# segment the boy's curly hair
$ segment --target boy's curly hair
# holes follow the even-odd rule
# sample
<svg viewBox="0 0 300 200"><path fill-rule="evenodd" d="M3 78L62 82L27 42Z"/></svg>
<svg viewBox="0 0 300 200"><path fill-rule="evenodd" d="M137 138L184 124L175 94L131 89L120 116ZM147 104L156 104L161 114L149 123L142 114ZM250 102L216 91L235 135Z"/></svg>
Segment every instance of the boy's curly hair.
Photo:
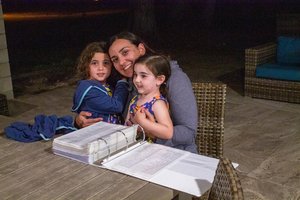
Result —
<svg viewBox="0 0 300 200"><path fill-rule="evenodd" d="M88 79L90 75L89 74L89 65L95 53L106 53L106 43L104 42L91 42L93 43L89 43L81 53L77 61L77 67L76 65L77 73L77 77L80 79Z"/></svg>

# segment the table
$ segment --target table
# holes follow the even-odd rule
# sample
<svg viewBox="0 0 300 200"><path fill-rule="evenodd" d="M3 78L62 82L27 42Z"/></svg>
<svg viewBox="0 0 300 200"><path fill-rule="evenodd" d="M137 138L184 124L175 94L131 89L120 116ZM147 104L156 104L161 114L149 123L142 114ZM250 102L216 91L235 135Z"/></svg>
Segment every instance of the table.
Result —
<svg viewBox="0 0 300 200"><path fill-rule="evenodd" d="M79 199L103 199L107 200L126 199L124 200L139 199L147 200L156 199L171 199L179 193L170 189L119 173L100 168L69 159L59 156L53 154L51 149L52 145L52 141L42 141L31 143L22 143L7 139L2 133L0 136L0 195L1 199L41 199L45 200L50 199L70 199L74 200Z"/></svg>

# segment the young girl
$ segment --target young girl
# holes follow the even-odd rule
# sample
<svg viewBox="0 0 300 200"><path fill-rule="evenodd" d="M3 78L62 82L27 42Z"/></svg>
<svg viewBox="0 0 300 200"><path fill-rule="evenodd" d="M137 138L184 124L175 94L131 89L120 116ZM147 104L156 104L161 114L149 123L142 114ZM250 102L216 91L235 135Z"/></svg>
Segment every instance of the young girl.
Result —
<svg viewBox="0 0 300 200"><path fill-rule="evenodd" d="M168 60L162 56L142 56L135 61L134 67L133 78L133 82L139 94L132 98L131 102L130 102L128 114L125 122L129 125L138 123L144 129L148 136L154 140L157 138L164 139L168 139L172 138L173 134L173 125L170 117L168 103L166 99L167 92L166 83L171 73L170 65ZM144 110L146 109L155 117L155 122L146 117Z"/></svg>
<svg viewBox="0 0 300 200"><path fill-rule="evenodd" d="M128 94L128 84L125 80L121 80L117 82L116 86L113 92L111 87L108 85L107 80L111 73L112 64L109 57L107 53L104 52L105 47L105 43L99 42L95 42L88 44L81 54L78 60L77 73L80 79L82 79L78 84L73 99L73 104L72 111L78 113L82 111L88 112L90 113L89 118L102 118L102 121L113 123L121 123L120 116L126 103Z"/></svg>

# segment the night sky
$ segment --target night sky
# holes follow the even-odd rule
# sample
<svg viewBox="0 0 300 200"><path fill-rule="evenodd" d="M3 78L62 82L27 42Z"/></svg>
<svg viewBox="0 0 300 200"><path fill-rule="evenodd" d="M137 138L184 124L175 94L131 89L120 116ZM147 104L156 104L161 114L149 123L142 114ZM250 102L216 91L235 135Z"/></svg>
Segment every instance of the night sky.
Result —
<svg viewBox="0 0 300 200"><path fill-rule="evenodd" d="M206 42L200 35L215 35L216 46L225 44L229 47L241 51L250 46L253 46L264 41L272 41L276 39L276 18L278 14L285 13L300 13L300 0L216 0L155 0L155 14L156 22L160 36L160 41L156 38L161 48L198 48ZM51 59L61 60L65 55L73 53L71 57L75 59L78 55L80 51L88 42L106 39L110 36L127 28L131 14L130 7L132 0L98 0L100 1L86 0L2 0L3 10L4 14L10 14L26 12L40 12L45 13L49 12L66 13L96 11L125 8L129 11L116 14L109 14L89 17L85 16L76 18L56 19L25 21L5 21L7 42L10 56L11 67L17 69L20 65L27 66L50 62L48 54L51 52ZM211 15L210 25L205 23L207 2L215 2Z"/></svg>
<svg viewBox="0 0 300 200"><path fill-rule="evenodd" d="M134 2L134 0L2 0L3 7L9 12L13 11L17 11L37 9L45 10L58 9L63 8L67 10L72 9L84 9L88 7L103 8L109 7L113 8L120 7L124 7L129 6L130 2ZM251 9L256 8L261 9L259 8L270 9L287 10L295 12L299 11L299 7L300 3L299 0L156 0L153 2L157 5L171 6L182 3L186 4L190 4L194 5L193 7L197 9L208 2L215 2L216 7L231 8L247 7Z"/></svg>

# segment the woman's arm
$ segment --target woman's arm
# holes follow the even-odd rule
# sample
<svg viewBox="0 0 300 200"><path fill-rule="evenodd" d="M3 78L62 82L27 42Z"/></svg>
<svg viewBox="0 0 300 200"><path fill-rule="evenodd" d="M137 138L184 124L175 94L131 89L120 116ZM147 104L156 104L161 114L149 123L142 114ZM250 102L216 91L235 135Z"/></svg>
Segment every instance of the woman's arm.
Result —
<svg viewBox="0 0 300 200"><path fill-rule="evenodd" d="M174 131L173 144L191 144L194 140L196 134L198 118L196 102L192 87L190 80L186 77L182 75L182 78L178 81L172 81L169 87L169 92L170 98L169 96L170 109L173 122L174 126Z"/></svg>
<svg viewBox="0 0 300 200"><path fill-rule="evenodd" d="M74 122L74 126L77 128L83 128L91 125L95 123L99 122L103 120L102 118L89 118L92 114L89 112L85 111L81 111L78 115L76 115Z"/></svg>
<svg viewBox="0 0 300 200"><path fill-rule="evenodd" d="M171 63L172 72L171 76L167 84L168 86L168 99L170 106L171 115L174 127L173 136L172 140L160 140L156 143L163 144L169 146L182 148L183 147L187 150L192 152L196 152L195 138L197 129L198 117L196 102L192 87L191 82L189 78L181 69L175 61Z"/></svg>

